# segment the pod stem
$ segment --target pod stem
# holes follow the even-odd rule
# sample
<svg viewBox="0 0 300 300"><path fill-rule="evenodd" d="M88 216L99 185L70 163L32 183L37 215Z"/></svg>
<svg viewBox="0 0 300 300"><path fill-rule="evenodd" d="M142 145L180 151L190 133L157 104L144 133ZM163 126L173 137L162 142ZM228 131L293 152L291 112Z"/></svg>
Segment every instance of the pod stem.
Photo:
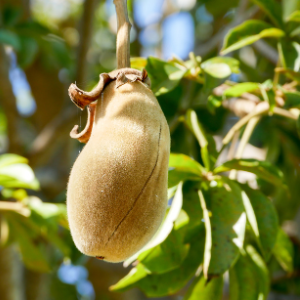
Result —
<svg viewBox="0 0 300 300"><path fill-rule="evenodd" d="M128 17L127 4L127 0L114 0L115 8L116 6L117 22L117 39L116 46L117 52L116 50L117 60L117 67L118 69L125 68L130 68L130 34L131 24Z"/></svg>

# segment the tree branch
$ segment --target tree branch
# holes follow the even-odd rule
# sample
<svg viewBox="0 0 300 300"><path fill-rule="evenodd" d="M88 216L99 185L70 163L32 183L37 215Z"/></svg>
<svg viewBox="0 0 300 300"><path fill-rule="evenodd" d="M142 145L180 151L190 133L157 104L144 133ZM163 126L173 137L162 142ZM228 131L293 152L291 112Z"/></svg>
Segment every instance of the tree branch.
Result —
<svg viewBox="0 0 300 300"><path fill-rule="evenodd" d="M77 61L76 80L80 85L82 89L86 83L87 71L87 64L86 60L87 54L89 48L92 35L93 24L95 7L98 0L86 0L84 3L84 9L81 21L80 22L80 39L77 56Z"/></svg>
<svg viewBox="0 0 300 300"><path fill-rule="evenodd" d="M118 69L125 68L130 68L130 33L131 25L129 21L127 7L127 0L114 0L114 2L116 9L118 29L117 34L117 43L116 41L117 49L117 67Z"/></svg>

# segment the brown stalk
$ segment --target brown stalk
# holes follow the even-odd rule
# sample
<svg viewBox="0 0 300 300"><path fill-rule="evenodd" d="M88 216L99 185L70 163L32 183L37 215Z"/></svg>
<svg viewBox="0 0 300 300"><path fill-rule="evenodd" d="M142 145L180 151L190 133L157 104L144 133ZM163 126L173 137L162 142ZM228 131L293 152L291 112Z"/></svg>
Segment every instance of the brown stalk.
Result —
<svg viewBox="0 0 300 300"><path fill-rule="evenodd" d="M117 40L116 44L117 48L117 67L118 69L125 68L130 68L130 34L131 24L128 17L127 4L127 0L114 0L115 8L116 6L117 22L117 27L118 25L117 34Z"/></svg>

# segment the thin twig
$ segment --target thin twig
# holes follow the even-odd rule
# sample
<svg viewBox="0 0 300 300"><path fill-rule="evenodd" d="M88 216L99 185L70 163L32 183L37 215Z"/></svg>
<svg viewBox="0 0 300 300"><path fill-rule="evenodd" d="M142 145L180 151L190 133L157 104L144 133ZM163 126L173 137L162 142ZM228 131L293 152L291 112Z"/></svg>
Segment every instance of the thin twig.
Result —
<svg viewBox="0 0 300 300"><path fill-rule="evenodd" d="M235 151L239 136L239 132L236 132L233 137L228 153L227 158L227 160L232 160L234 157Z"/></svg>
<svg viewBox="0 0 300 300"><path fill-rule="evenodd" d="M273 112L278 115L288 118L295 120L299 119L298 118L298 116L287 110L281 108L275 107Z"/></svg>
<svg viewBox="0 0 300 300"><path fill-rule="evenodd" d="M236 123L230 130L223 140L223 145L227 145L231 140L236 132L242 128L243 126L249 122L249 120L255 117L263 115L268 113L269 109L269 103L265 102L262 102L256 106L255 111L247 115Z"/></svg>
<svg viewBox="0 0 300 300"><path fill-rule="evenodd" d="M0 212L7 211L11 211L16 212L20 214L25 216L29 216L30 214L30 210L26 207L25 207L23 203L17 202L0 201Z"/></svg>
<svg viewBox="0 0 300 300"><path fill-rule="evenodd" d="M114 0L114 2L116 9L118 29L117 32L117 67L118 69L125 68L130 68L130 34L131 24L128 17L127 4L127 0Z"/></svg>

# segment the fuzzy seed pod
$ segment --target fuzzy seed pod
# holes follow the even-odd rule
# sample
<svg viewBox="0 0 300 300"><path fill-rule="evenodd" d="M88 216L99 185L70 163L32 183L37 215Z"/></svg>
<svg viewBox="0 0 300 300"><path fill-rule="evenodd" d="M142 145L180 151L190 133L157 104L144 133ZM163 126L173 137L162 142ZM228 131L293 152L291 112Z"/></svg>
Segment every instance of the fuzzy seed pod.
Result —
<svg viewBox="0 0 300 300"><path fill-rule="evenodd" d="M90 93L83 92L72 84L69 90L70 96L74 103L81 108L88 105L89 109L88 124L81 134L77 132L78 126L72 130L71 136L87 143L75 162L70 175L67 193L67 207L69 224L73 239L78 249L84 254L112 262L120 262L130 257L144 246L153 236L161 223L165 213L167 204L167 185L168 163L170 148L170 135L168 125L157 100L149 87L149 81L146 71L141 72L131 69L122 69L106 74L101 74L98 86Z"/></svg>

